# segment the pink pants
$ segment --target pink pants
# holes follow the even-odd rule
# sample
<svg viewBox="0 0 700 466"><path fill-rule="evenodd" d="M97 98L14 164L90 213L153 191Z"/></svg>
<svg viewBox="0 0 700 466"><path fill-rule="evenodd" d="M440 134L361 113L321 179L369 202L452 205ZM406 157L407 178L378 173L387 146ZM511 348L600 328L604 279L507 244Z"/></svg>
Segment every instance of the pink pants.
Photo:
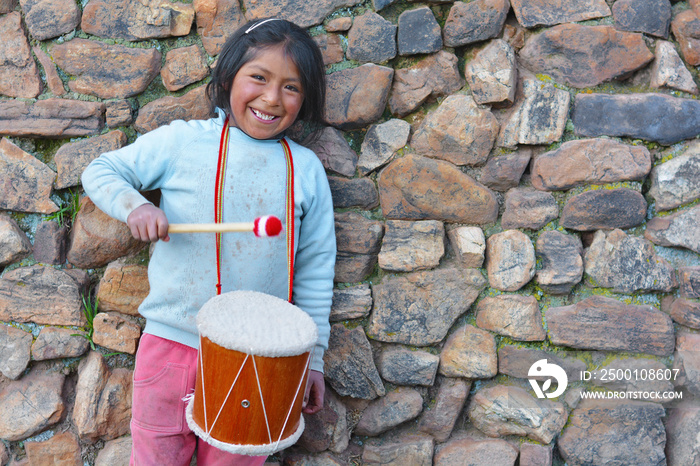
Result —
<svg viewBox="0 0 700 466"><path fill-rule="evenodd" d="M198 351L185 345L148 334L144 334L141 338L137 354L134 374L131 431L133 444L130 464L138 466L188 466L197 446L197 466L221 466L225 465L256 466L261 465L267 460L265 456L248 456L231 454L218 449L198 439L188 426L185 419L185 403L182 398L194 391Z"/></svg>

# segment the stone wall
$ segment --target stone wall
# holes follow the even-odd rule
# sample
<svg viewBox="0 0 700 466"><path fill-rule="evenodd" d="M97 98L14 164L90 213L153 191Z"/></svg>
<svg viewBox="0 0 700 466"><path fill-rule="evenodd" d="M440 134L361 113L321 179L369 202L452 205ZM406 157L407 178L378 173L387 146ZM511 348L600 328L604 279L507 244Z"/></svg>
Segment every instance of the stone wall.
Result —
<svg viewBox="0 0 700 466"><path fill-rule="evenodd" d="M143 323L136 308L147 292L147 246L133 240L125 226L105 216L80 192L79 175L92 159L174 119L207 118L204 87L225 37L248 19L277 15L307 27L323 50L327 68L327 126L312 145L327 170L335 202L338 249L330 347L326 357L327 401L321 413L307 418L307 429L299 444L271 458L271 462L294 465L377 464L434 465L479 464L506 465L588 464L685 465L700 463L700 280L700 104L697 85L700 60L700 1L638 0L437 0L200 0L176 2L165 0L0 0L0 272L0 464L126 464L130 443L128 426L133 358ZM83 311L96 297L100 305L95 318ZM590 394L616 394L617 400L589 399ZM651 394L680 394L683 399L651 398Z"/></svg>

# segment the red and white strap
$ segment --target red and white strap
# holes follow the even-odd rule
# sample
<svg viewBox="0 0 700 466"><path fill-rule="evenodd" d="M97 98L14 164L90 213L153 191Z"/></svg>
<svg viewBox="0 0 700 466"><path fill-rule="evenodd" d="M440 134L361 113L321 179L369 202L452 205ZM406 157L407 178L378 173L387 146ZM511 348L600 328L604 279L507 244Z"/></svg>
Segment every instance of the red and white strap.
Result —
<svg viewBox="0 0 700 466"><path fill-rule="evenodd" d="M295 217L294 190L294 171L292 154L288 142L284 138L279 141L283 148L286 164L286 234L288 277L288 295L287 299L291 304L292 296L294 265L294 221ZM227 165L230 126L228 116L224 122L221 134L215 188L215 204L214 219L215 223L223 223L225 173ZM255 220L255 231L260 232L259 236L273 236L272 231L279 231L279 225L275 224L279 219L267 217L262 217ZM216 294L220 295L222 291L221 276L222 248L221 233L216 233L216 259L217 273Z"/></svg>

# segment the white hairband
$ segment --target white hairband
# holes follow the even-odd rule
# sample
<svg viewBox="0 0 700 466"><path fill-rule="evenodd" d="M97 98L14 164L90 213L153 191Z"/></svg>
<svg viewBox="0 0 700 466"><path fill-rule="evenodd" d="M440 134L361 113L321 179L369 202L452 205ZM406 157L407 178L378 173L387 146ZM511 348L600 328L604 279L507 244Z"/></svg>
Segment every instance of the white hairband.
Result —
<svg viewBox="0 0 700 466"><path fill-rule="evenodd" d="M258 22L253 25L246 30L245 33L246 34L253 30L259 26L266 23L270 21L280 20L282 19L276 18L270 18L259 22Z"/></svg>

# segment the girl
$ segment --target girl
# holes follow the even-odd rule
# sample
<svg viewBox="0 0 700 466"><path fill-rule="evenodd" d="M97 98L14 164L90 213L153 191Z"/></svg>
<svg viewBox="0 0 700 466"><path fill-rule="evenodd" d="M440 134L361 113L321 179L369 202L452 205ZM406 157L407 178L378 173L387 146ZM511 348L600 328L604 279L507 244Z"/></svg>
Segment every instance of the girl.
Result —
<svg viewBox="0 0 700 466"><path fill-rule="evenodd" d="M228 454L199 441L186 424L183 398L194 390L198 342L195 316L204 303L215 294L233 290L253 290L292 300L315 320L320 334L312 359L304 413L315 413L324 405L323 352L327 349L335 257L334 219L331 196L323 166L313 152L285 138L283 133L298 119L321 124L325 96L324 69L320 51L307 32L292 23L277 19L266 19L244 25L225 43L206 91L219 117L204 121L177 121L141 136L130 146L99 156L85 171L81 180L86 192L101 210L127 223L134 237L155 243L148 269L150 292L138 310L147 320L136 357L131 428L133 444L131 463L138 465L189 465L196 446L198 465L260 465L266 458ZM242 234L198 234L168 235L168 223L247 222L267 214L287 219L287 238L264 239ZM138 191L161 189L160 207L153 206Z"/></svg>

